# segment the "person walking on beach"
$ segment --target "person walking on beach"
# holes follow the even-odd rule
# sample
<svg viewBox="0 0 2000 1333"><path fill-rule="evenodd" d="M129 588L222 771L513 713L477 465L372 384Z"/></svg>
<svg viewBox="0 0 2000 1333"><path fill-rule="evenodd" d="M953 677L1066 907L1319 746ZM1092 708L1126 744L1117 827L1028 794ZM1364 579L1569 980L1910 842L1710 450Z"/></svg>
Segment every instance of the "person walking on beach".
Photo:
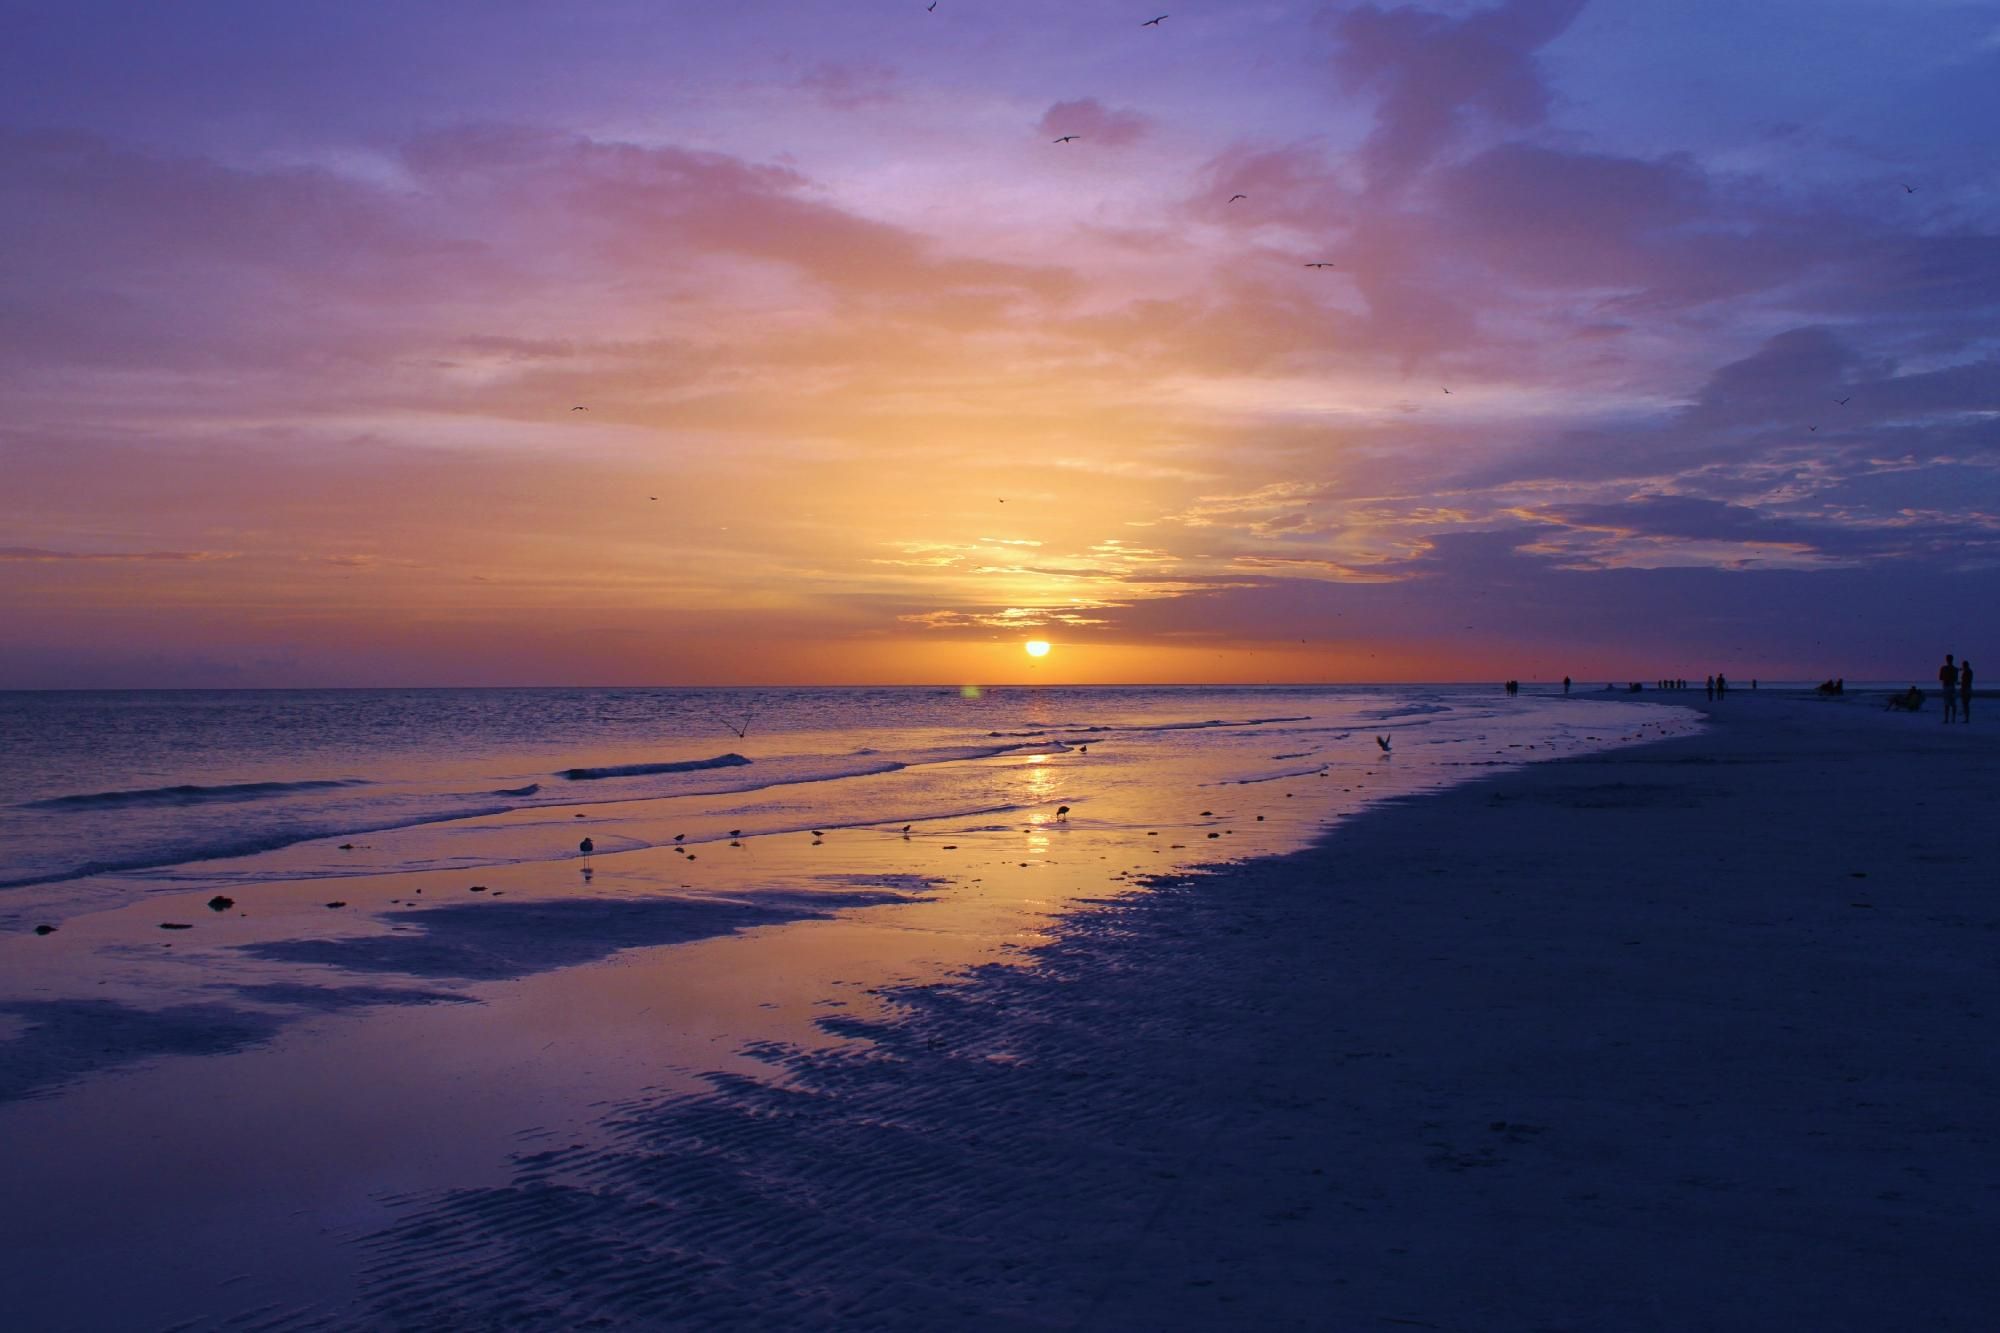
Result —
<svg viewBox="0 0 2000 1333"><path fill-rule="evenodd" d="M1727 686L1725 677L1722 673L1718 672L1715 677L1715 695L1719 699L1725 695Z"/></svg>
<svg viewBox="0 0 2000 1333"><path fill-rule="evenodd" d="M1973 671L1971 662L1967 660L1959 665L1960 721L1970 724L1970 707L1973 685Z"/></svg>
<svg viewBox="0 0 2000 1333"><path fill-rule="evenodd" d="M1938 672L1938 677L1943 697L1943 722L1949 723L1954 720L1957 710L1959 690L1959 668L1955 665L1953 655L1948 653Z"/></svg>
<svg viewBox="0 0 2000 1333"><path fill-rule="evenodd" d="M1572 682L1570 676L1565 676L1562 681L1563 693L1567 696L1570 691Z"/></svg>

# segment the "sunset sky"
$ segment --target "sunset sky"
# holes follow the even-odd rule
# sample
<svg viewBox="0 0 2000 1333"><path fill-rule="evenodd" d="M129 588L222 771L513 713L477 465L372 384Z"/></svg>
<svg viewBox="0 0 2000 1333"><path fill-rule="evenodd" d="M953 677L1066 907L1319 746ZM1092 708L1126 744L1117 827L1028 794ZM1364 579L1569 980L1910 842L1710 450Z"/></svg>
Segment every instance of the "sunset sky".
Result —
<svg viewBox="0 0 2000 1333"><path fill-rule="evenodd" d="M1926 679L1943 652L2000 653L2000 4L1943 0L1521 0L1413 5L1081 0L818 1L0 3L0 686L1584 679L1704 675Z"/></svg>

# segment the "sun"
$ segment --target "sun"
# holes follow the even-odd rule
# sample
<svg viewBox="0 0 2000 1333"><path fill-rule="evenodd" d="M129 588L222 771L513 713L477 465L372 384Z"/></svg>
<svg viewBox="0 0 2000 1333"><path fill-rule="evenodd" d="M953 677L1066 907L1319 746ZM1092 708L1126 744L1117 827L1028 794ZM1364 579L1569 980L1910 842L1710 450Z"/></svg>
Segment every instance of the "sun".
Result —
<svg viewBox="0 0 2000 1333"><path fill-rule="evenodd" d="M1051 646L1049 642L1040 640L1033 640L1025 643L1024 648L1028 655L1035 658L1040 658L1045 656L1050 652Z"/></svg>

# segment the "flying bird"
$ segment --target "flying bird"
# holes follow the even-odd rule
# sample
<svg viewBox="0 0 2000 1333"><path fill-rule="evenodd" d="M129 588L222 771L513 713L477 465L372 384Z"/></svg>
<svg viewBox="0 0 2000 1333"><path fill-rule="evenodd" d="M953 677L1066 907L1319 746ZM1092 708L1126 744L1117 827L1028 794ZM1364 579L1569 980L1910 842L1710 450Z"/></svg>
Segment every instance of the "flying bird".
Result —
<svg viewBox="0 0 2000 1333"><path fill-rule="evenodd" d="M1851 400L1851 394L1849 397L1836 400L1837 405L1846 406Z"/></svg>
<svg viewBox="0 0 2000 1333"><path fill-rule="evenodd" d="M1231 196L1228 202L1231 203L1248 198L1247 194L1238 193Z"/></svg>
<svg viewBox="0 0 2000 1333"><path fill-rule="evenodd" d="M1059 137L1051 142L1059 144L1069 142L1080 138L1081 136L1072 134Z"/></svg>
<svg viewBox="0 0 2000 1333"><path fill-rule="evenodd" d="M1902 186L1907 194L1912 194L1916 192L1915 188L1903 182Z"/></svg>
<svg viewBox="0 0 2000 1333"><path fill-rule="evenodd" d="M1309 261L1304 263L1305 267L1318 269L1333 268L1337 267L1334 263L1326 261Z"/></svg>
<svg viewBox="0 0 2000 1333"><path fill-rule="evenodd" d="M584 406L575 406L570 410L580 412L590 410Z"/></svg>
<svg viewBox="0 0 2000 1333"><path fill-rule="evenodd" d="M1387 736L1377 735L1375 738L1377 744L1381 751L1388 752L1391 750L1391 741Z"/></svg>
<svg viewBox="0 0 2000 1333"><path fill-rule="evenodd" d="M1449 395L1452 391L1447 387L1440 386L1443 393Z"/></svg>
<svg viewBox="0 0 2000 1333"><path fill-rule="evenodd" d="M927 12L933 12L937 7L938 0L931 0L931 3L927 7Z"/></svg>
<svg viewBox="0 0 2000 1333"><path fill-rule="evenodd" d="M1140 26L1159 26L1168 15L1164 14L1145 22Z"/></svg>

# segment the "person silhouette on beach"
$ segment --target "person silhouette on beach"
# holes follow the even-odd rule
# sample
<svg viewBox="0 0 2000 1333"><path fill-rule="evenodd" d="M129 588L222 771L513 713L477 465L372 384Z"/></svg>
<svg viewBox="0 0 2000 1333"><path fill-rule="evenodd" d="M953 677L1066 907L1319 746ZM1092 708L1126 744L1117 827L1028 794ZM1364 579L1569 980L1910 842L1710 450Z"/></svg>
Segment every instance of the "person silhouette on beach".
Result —
<svg viewBox="0 0 2000 1333"><path fill-rule="evenodd" d="M1943 664L1939 669L1937 677L1940 683L1944 706L1943 722L1948 723L1954 720L1957 710L1959 691L1959 668L1955 665L1953 655L1948 653Z"/></svg>
<svg viewBox="0 0 2000 1333"><path fill-rule="evenodd" d="M1727 687L1726 678L1722 673L1718 672L1715 677L1715 695L1719 699L1725 695Z"/></svg>
<svg viewBox="0 0 2000 1333"><path fill-rule="evenodd" d="M1969 724L1973 684L1973 671L1971 662L1967 660L1959 665L1960 721Z"/></svg>
<svg viewBox="0 0 2000 1333"><path fill-rule="evenodd" d="M1572 682L1570 677L1566 676L1562 679L1563 694L1568 695L1570 692Z"/></svg>

